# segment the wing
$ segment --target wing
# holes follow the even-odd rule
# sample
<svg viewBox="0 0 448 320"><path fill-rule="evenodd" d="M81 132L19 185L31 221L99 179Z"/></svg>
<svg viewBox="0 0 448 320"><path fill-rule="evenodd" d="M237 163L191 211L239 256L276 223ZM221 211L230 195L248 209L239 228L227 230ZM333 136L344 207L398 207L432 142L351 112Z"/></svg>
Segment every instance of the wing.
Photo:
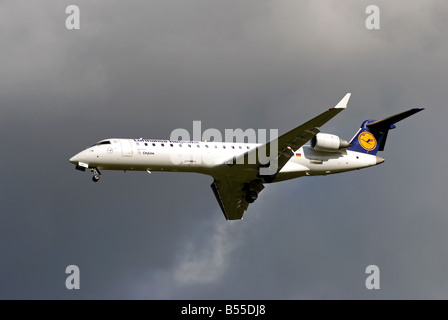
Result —
<svg viewBox="0 0 448 320"><path fill-rule="evenodd" d="M241 165L246 168L253 168L266 167L269 163L274 161L275 165L271 167L275 170L269 174L275 174L285 165L294 154L294 152L304 145L308 141L320 132L317 128L323 125L347 107L347 104L351 94L347 93L341 101L334 107L326 111L314 118L290 131L271 141L247 152L238 157L228 160L227 164L231 166L238 164L237 168L242 168ZM265 160L264 164L261 160Z"/></svg>
<svg viewBox="0 0 448 320"><path fill-rule="evenodd" d="M261 172L261 168L266 168L271 162L275 161L274 171L270 174L275 175L289 160L293 156L295 151L320 132L317 128L323 125L344 109L345 109L351 94L349 92L337 105L305 123L273 140L247 152L238 157L232 158L225 161L221 166L227 167L224 175L215 178L211 187L224 215L227 220L232 220L241 219L250 204L248 201L252 202L256 199L247 199L249 192L254 191L257 196L259 192L264 189L263 181L260 177ZM260 161L260 159L266 159L267 154L270 158L265 162ZM260 158L260 154L265 156Z"/></svg>
<svg viewBox="0 0 448 320"><path fill-rule="evenodd" d="M237 182L228 177L224 177L219 179L215 179L211 185L211 187L217 200L226 219L227 220L234 220L241 219L249 204L246 199L247 190L251 189L254 190L258 194L264 187L260 180L250 183L245 183Z"/></svg>

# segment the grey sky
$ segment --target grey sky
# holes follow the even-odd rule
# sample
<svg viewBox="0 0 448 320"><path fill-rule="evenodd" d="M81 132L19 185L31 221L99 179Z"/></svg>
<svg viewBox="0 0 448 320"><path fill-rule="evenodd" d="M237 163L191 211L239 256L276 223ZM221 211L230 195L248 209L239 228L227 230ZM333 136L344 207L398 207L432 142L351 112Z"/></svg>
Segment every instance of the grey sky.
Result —
<svg viewBox="0 0 448 320"><path fill-rule="evenodd" d="M3 145L2 152L0 235L0 298L245 299L448 298L448 234L445 157L446 98L448 43L446 39L448 4L438 1L335 1L261 0L67 1L0 0L0 131ZM268 186L241 221L226 222L210 189L211 177L193 174L104 172L100 183L92 184L90 174L75 171L67 159L85 147L107 137L168 138L174 128L192 129L192 120L202 120L202 129L275 128L282 134L338 102L348 91L353 93L348 108L321 129L349 140L365 119L379 119L415 107L426 107L425 111L398 124L389 136L382 166L339 175L298 179ZM81 30L65 29L65 9L71 3L81 7ZM381 289L370 291L365 288L365 268L374 263L381 269ZM365 7L375 3L381 10L381 30L365 29ZM81 290L65 289L65 268L72 263L81 269Z"/></svg>

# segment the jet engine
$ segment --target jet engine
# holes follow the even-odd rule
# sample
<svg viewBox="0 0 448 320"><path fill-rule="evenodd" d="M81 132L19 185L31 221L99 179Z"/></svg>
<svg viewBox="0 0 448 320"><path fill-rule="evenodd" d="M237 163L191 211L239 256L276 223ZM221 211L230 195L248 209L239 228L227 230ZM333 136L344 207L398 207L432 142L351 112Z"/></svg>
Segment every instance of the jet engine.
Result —
<svg viewBox="0 0 448 320"><path fill-rule="evenodd" d="M311 147L315 150L327 152L334 152L344 148L348 148L351 144L347 141L338 137L338 136L331 134L321 133L317 133L311 140Z"/></svg>

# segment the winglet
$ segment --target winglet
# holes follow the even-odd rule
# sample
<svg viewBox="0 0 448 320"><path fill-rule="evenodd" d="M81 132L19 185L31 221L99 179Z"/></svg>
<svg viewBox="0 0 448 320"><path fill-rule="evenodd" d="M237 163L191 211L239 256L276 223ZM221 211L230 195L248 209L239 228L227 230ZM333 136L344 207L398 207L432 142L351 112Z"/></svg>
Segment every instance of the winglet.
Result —
<svg viewBox="0 0 448 320"><path fill-rule="evenodd" d="M347 108L347 104L350 98L351 94L352 93L347 93L342 100L333 108L338 109L345 109Z"/></svg>

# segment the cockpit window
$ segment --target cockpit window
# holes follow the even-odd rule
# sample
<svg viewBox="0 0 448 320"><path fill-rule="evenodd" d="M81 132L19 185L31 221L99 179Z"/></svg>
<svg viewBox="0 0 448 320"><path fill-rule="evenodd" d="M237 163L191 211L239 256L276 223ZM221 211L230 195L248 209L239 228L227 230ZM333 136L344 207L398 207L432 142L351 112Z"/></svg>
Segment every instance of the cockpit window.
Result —
<svg viewBox="0 0 448 320"><path fill-rule="evenodd" d="M102 141L97 143L92 146L104 145L109 144L110 144L112 143L108 140L106 141Z"/></svg>

